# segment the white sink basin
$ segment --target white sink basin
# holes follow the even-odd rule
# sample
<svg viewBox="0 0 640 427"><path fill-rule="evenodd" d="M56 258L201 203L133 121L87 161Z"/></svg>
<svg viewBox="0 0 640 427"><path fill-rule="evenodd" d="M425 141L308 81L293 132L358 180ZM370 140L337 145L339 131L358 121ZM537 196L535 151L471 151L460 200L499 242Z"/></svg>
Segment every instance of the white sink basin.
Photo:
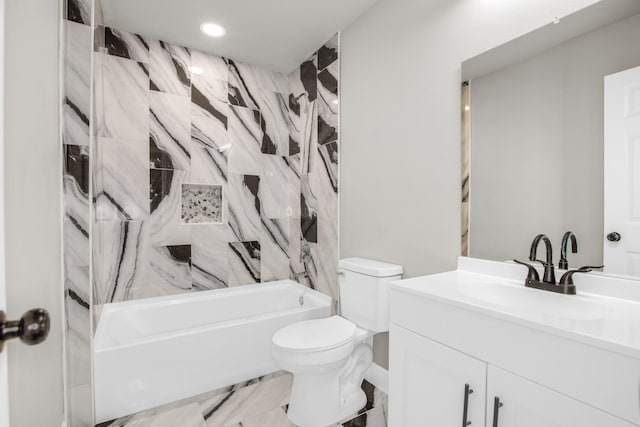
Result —
<svg viewBox="0 0 640 427"><path fill-rule="evenodd" d="M559 294L525 287L524 284L518 287L510 284L488 283L477 283L472 285L461 284L459 289L462 299L478 300L490 305L497 309L510 312L516 311L520 313L525 312L530 314L578 321L583 320L592 320L603 319L605 312L605 308L596 302L588 301L579 296Z"/></svg>

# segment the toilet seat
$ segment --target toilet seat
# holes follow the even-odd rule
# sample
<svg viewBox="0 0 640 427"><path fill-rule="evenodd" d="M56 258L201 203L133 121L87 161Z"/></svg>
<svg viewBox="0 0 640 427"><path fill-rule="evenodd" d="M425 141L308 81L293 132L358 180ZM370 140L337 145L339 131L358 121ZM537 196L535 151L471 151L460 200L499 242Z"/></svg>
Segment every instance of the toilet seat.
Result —
<svg viewBox="0 0 640 427"><path fill-rule="evenodd" d="M333 316L328 318L316 319L298 322L287 326L276 332L272 338L273 346L273 353L276 358L286 365L305 366L309 367L340 362L351 354L355 345L356 325L340 316Z"/></svg>

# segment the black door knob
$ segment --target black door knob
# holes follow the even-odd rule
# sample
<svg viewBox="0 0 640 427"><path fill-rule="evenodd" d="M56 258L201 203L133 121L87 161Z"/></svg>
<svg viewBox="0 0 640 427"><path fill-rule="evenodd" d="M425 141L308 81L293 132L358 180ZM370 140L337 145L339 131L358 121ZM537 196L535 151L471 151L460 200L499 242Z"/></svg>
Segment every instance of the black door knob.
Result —
<svg viewBox="0 0 640 427"><path fill-rule="evenodd" d="M27 311L18 321L7 321L5 312L0 311L0 350L1 352L5 341L15 338L19 338L24 344L31 345L35 345L44 341L48 336L50 328L50 318L48 312L43 309L38 308Z"/></svg>
<svg viewBox="0 0 640 427"><path fill-rule="evenodd" d="M612 232L606 235L607 239L607 240L611 242L617 242L621 240L621 235L617 232Z"/></svg>

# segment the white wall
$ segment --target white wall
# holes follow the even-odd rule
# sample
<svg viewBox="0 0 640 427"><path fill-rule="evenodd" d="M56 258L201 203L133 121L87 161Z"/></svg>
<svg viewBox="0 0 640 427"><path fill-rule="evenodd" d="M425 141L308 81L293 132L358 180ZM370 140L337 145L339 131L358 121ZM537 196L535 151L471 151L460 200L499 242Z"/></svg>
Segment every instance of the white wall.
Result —
<svg viewBox="0 0 640 427"><path fill-rule="evenodd" d="M546 232L553 242L555 261L559 258L560 242L564 232L570 230L577 234L579 253L567 256L571 266L602 264L603 255L603 195L604 76L640 65L640 14L573 39L531 58L471 81L472 133L471 251L470 256L498 260L527 256L532 236Z"/></svg>
<svg viewBox="0 0 640 427"><path fill-rule="evenodd" d="M341 98L341 256L364 256L402 264L408 277L454 269L460 249L460 65L462 61L550 22L557 16L564 16L597 1L591 0L382 0L342 33Z"/></svg>
<svg viewBox="0 0 640 427"><path fill-rule="evenodd" d="M9 370L11 427L37 427L60 426L63 418L62 329L62 296L60 245L61 146L58 136L59 77L58 68L58 28L60 20L60 2L51 0L10 0L6 3L5 64L5 178L7 294L9 316L17 318L30 308L41 307L49 310L52 320L50 337L41 345L29 347L15 341L9 344Z"/></svg>

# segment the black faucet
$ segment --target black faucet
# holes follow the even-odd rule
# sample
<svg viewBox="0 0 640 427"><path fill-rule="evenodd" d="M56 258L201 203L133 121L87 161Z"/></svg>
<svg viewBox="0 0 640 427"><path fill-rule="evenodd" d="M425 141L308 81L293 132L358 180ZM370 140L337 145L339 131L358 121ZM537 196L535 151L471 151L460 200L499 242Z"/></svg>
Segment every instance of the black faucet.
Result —
<svg viewBox="0 0 640 427"><path fill-rule="evenodd" d="M544 283L556 284L554 269L551 240L547 236L543 234L538 234L534 239L531 244L529 260L534 262L537 261L542 263L544 267L543 280ZM537 259L537 251L539 244L542 239L545 243L546 251L546 262Z"/></svg>
<svg viewBox="0 0 640 427"><path fill-rule="evenodd" d="M571 250L574 254L578 252L577 242L575 234L571 231L567 231L563 236L561 246L561 256L559 262L559 268L564 270L568 270L568 262L566 257L567 251L567 247L569 239L571 240Z"/></svg>

